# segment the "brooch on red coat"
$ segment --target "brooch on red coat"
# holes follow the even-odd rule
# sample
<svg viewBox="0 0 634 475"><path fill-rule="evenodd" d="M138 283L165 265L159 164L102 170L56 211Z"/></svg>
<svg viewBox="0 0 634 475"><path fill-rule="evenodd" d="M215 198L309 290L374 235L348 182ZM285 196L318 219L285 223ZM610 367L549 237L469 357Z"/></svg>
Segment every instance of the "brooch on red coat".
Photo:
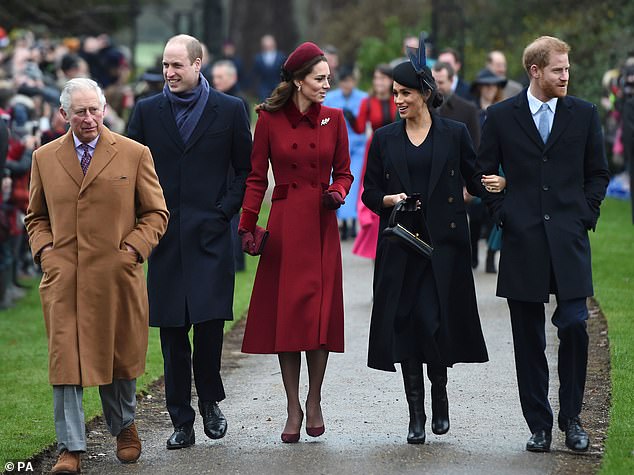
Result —
<svg viewBox="0 0 634 475"><path fill-rule="evenodd" d="M330 117L328 117L321 120L321 126L327 125L329 123L330 119Z"/></svg>

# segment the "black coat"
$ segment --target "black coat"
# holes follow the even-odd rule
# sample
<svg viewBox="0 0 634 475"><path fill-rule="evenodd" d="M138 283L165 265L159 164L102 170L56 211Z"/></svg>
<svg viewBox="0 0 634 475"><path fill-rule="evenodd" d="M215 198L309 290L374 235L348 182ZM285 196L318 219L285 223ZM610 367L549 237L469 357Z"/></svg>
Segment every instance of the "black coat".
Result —
<svg viewBox="0 0 634 475"><path fill-rule="evenodd" d="M475 153L466 128L463 124L434 115L431 132L433 140L432 164L427 201L427 224L434 247L431 263L438 293L440 309L440 331L437 339L443 363L449 366L458 362L483 362L488 360L477 308L471 263L469 233L462 188L464 179L470 194L481 195L480 174L475 167ZM400 297L407 260L423 259L402 248L399 244L383 239L381 233L386 226L392 208L382 208L383 197L388 194L412 193L410 176L405 158L406 137L405 130L406 121L400 121L378 129L375 133L369 150L362 199L365 205L381 217L374 280L374 300L370 331L368 366L381 370L394 371L392 342L397 305L396 300Z"/></svg>
<svg viewBox="0 0 634 475"><path fill-rule="evenodd" d="M558 100L552 127L547 143L543 143L531 115L525 88L522 93L488 108L478 156L478 164L485 174L497 174L500 164L507 179L506 193L502 194L485 194L484 198L495 221L503 227L503 238L499 269L497 295L522 301L547 302L551 291L557 290L558 297L565 300L593 295L590 246L587 231L594 228L599 215L599 206L604 197L609 178L601 128L596 107L590 103L568 95ZM551 282L551 266L556 282Z"/></svg>
<svg viewBox="0 0 634 475"><path fill-rule="evenodd" d="M458 80L454 94L468 101L474 101L474 97L471 93L470 84L465 81L461 78L458 78Z"/></svg>
<svg viewBox="0 0 634 475"><path fill-rule="evenodd" d="M130 137L148 146L151 151L170 214L170 219L167 231L149 259L148 274L148 291L150 303L150 325L162 327L185 326L187 307L190 323L198 323L214 319L233 319L234 264L229 221L240 209L245 187L245 180L250 170L251 134L245 108L241 100L210 89L207 105L187 144L182 141L168 100L162 93L140 101L133 112L128 131ZM235 172L232 181L228 181L230 165Z"/></svg>
<svg viewBox="0 0 634 475"><path fill-rule="evenodd" d="M475 148L477 150L480 143L480 126L477 107L474 103L459 96L454 93L444 100L443 104L437 109L438 114L442 117L448 118L465 124L468 130Z"/></svg>

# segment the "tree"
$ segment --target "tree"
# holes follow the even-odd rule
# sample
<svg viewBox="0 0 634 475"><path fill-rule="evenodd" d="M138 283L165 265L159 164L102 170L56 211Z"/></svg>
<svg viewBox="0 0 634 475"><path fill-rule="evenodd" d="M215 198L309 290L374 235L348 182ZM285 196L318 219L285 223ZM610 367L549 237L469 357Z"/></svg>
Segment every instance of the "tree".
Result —
<svg viewBox="0 0 634 475"><path fill-rule="evenodd" d="M115 31L123 27L130 27L131 18L137 13L140 6L151 4L165 4L167 0L57 0L53 2L48 0L3 0L0 4L0 24L9 31L15 28L25 28L49 32L54 36L92 34Z"/></svg>

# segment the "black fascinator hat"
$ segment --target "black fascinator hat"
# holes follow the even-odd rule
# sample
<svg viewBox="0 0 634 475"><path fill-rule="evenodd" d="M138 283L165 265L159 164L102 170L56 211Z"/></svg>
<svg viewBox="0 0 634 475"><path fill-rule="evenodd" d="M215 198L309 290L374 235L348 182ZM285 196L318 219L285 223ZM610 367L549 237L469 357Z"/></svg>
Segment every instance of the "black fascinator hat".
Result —
<svg viewBox="0 0 634 475"><path fill-rule="evenodd" d="M420 90L421 92L432 91L429 102L432 107L439 107L442 103L442 95L437 93L437 88L430 69L426 64L426 58L424 42L426 36L422 32L419 39L419 48L414 48L408 47L406 48L409 61L401 63L394 68L393 73L393 80L406 87Z"/></svg>

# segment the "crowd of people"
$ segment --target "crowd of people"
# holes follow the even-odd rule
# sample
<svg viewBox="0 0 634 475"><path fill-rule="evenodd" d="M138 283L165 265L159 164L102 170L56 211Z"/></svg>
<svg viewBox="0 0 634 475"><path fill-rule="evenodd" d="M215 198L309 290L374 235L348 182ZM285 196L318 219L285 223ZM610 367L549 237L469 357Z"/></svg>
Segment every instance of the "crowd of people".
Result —
<svg viewBox="0 0 634 475"><path fill-rule="evenodd" d="M46 37L37 37L32 31L24 29L7 32L0 28L0 35L5 41L0 42L0 163L3 171L0 213L0 309L9 308L25 294L21 278L37 275L40 269L33 264L23 223L28 204L29 182L33 150L65 134L67 129L64 119L59 111L59 99L62 88L67 81L76 77L92 77L103 86L109 105L106 121L114 131L124 132L127 115L134 102L133 91L130 81L129 55L125 49L115 45L107 34L77 39L56 40Z"/></svg>
<svg viewBox="0 0 634 475"><path fill-rule="evenodd" d="M139 95L130 84L129 55L106 35L54 42L21 30L1 50L4 77L0 145L8 150L2 187L3 305L9 306L20 297L18 277L43 271L40 292L49 345L49 370L59 457L52 473L79 473L86 443L82 404L83 387L99 386L107 429L117 439L116 456L123 463L136 463L143 449L135 423L135 381L144 371L148 324L160 329L167 408L174 428L165 448L182 449L195 444L191 367L206 437L222 439L229 425L218 404L226 398L220 372L224 322L233 318L234 274L241 266L236 250L260 256L243 341L242 352L277 354L286 396L287 420L280 437L284 443L298 443L303 424L309 437L320 437L327 429L320 401L329 353L344 351L344 314L340 239L355 238L353 252L375 260L368 366L389 372L401 367L410 416L407 443L425 443L424 364L431 384L432 432L441 435L450 430L447 369L457 363L486 362L488 355L481 328L472 270L479 265L477 242L483 236L490 237L485 271L495 273L495 253L501 250L497 295L509 301L520 401L531 435L525 449L532 452L550 452L554 415L548 400L548 365L544 351L545 303L553 293L558 303L553 318L559 337L560 408L557 421L570 451L586 452L590 440L580 421L588 350L586 297L593 295L588 232L595 229L608 181L608 169L597 107L567 94L569 74L568 44L546 35L528 44L522 58L529 84L525 88L506 77L506 59L501 51L491 51L470 85L460 76L461 58L455 49L443 48L436 59L428 58L422 39L406 38L402 58L375 67L370 95L357 90L354 67L339 66L336 48L303 43L286 56L277 50L273 36L265 35L249 84L257 89L257 122L252 136L249 104L240 91L242 66L229 42L223 57L211 62L197 38L180 34L166 41L159 70L146 70ZM268 223L257 224L271 169L275 180ZM303 351L307 360L309 389L302 407L299 384ZM148 260L147 282L141 264Z"/></svg>
<svg viewBox="0 0 634 475"><path fill-rule="evenodd" d="M622 64L615 68L609 70L603 75L602 84L604 93L601 104L605 114L604 127L607 152L613 177L608 188L608 196L624 199L630 198L632 205L632 220L634 224L634 195L632 191L634 185L634 52L630 52Z"/></svg>

